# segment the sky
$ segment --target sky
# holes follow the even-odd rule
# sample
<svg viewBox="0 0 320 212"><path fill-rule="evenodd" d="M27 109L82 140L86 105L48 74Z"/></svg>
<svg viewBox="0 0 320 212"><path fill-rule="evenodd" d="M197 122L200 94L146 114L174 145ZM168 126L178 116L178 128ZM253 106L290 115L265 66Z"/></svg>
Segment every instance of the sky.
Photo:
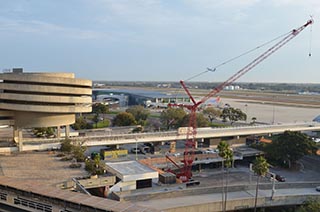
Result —
<svg viewBox="0 0 320 212"><path fill-rule="evenodd" d="M320 0L314 0L126 0L0 0L0 70L22 66L25 72L74 72L77 78L94 80L115 81L178 81L188 79L222 63L245 52L303 25L312 16L315 22L282 48L238 80L242 82L272 82L319 83L320 75L319 67L320 63ZM214 72L205 72L191 81L220 82L226 80L262 53L267 48L259 48L258 50L220 67Z"/></svg>

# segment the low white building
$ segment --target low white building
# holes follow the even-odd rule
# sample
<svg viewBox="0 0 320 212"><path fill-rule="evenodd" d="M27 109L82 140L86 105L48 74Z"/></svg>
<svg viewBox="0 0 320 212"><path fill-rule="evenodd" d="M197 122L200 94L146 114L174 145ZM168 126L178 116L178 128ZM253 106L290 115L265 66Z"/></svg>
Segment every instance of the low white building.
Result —
<svg viewBox="0 0 320 212"><path fill-rule="evenodd" d="M139 189L143 188L152 187L152 182L158 182L158 172L154 170L149 167L142 164L136 161L124 161L122 162L110 162L106 163L106 168L107 172L111 173L117 177L116 181L117 183L110 189L110 193L112 191L116 192L117 191L123 191Z"/></svg>

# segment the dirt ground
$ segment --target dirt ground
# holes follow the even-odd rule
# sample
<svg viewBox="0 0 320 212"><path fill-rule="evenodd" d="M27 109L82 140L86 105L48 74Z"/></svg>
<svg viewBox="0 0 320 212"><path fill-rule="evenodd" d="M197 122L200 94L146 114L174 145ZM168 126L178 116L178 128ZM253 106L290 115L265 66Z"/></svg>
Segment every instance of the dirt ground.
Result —
<svg viewBox="0 0 320 212"><path fill-rule="evenodd" d="M270 104L266 104L262 102L258 103L247 100L240 100L225 98L221 98L222 104L228 104L232 107L238 108L245 112L248 117L247 119L249 123L253 117L257 117L257 122L274 123L280 123L311 122L314 118L320 115L320 111L319 108L296 107L288 106L283 106Z"/></svg>

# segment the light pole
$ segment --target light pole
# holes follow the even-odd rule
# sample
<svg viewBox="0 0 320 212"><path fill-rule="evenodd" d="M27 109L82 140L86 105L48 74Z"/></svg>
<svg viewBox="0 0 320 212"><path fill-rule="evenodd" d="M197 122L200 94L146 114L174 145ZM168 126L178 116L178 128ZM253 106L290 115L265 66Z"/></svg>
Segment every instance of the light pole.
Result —
<svg viewBox="0 0 320 212"><path fill-rule="evenodd" d="M273 114L272 118L273 116L272 120L272 124L276 123L275 122L275 96L273 96Z"/></svg>
<svg viewBox="0 0 320 212"><path fill-rule="evenodd" d="M248 105L247 104L243 105L245 106L246 120L246 124L248 119L247 109Z"/></svg>
<svg viewBox="0 0 320 212"><path fill-rule="evenodd" d="M272 187L271 200L273 199L275 191L276 191L275 188L275 184L276 178L275 180L276 174L275 173L269 172L272 177Z"/></svg>
<svg viewBox="0 0 320 212"><path fill-rule="evenodd" d="M135 154L135 158L137 162L138 158L137 154L138 150L137 139L135 139L136 141Z"/></svg>

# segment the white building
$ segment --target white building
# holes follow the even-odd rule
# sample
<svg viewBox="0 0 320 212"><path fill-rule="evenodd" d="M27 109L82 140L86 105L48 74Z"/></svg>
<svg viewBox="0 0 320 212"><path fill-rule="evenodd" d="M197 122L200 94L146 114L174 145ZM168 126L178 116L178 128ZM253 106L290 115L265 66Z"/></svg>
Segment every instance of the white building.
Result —
<svg viewBox="0 0 320 212"><path fill-rule="evenodd" d="M106 168L107 172L111 173L117 177L116 181L117 183L108 191L112 192L132 190L143 188L152 187L152 182L158 182L158 172L154 170L149 167L142 164L136 161L124 161L122 162L110 162L106 163Z"/></svg>

